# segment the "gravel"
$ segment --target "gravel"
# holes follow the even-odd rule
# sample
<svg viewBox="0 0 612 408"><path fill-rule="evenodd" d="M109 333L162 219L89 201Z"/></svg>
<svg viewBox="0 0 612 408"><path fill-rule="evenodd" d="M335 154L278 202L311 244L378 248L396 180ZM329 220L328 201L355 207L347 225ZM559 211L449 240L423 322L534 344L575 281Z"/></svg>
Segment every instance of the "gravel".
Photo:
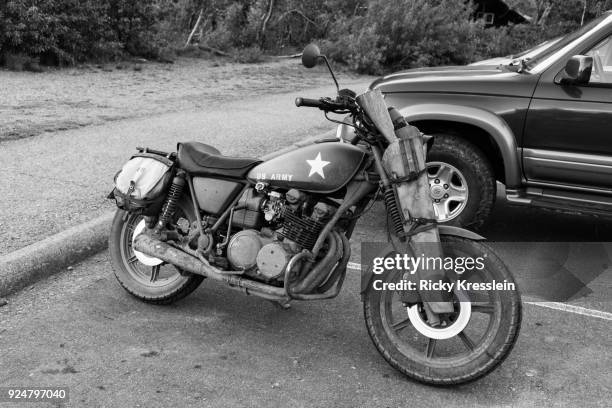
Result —
<svg viewBox="0 0 612 408"><path fill-rule="evenodd" d="M0 141L24 138L47 132L60 131L109 121L203 108L212 101L234 100L243 96L253 96L286 92L299 87L305 88L330 84L332 79L322 66L308 71L307 76L298 59L277 60L256 64L238 64L215 59L179 58L174 64L152 63L125 63L110 65L89 65L65 69L51 69L42 73L0 71L2 79L0 106Z"/></svg>

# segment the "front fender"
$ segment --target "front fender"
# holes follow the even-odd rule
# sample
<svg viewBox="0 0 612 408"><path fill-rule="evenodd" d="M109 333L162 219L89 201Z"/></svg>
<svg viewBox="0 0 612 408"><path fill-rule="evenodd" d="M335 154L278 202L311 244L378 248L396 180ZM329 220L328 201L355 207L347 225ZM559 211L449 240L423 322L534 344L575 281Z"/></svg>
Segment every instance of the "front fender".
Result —
<svg viewBox="0 0 612 408"><path fill-rule="evenodd" d="M521 185L521 170L519 153L516 141L515 136L508 124L499 116L491 112L484 109L474 107L458 105L430 103L432 104L420 104L407 106L399 110L408 122L412 122L424 120L435 120L455 122L467 124L475 126L485 131L492 137L500 151L503 159L506 186L511 187L517 187Z"/></svg>
<svg viewBox="0 0 612 408"><path fill-rule="evenodd" d="M440 236L451 236L463 238L478 241L483 241L485 238L469 230L453 226L443 225L438 225L438 229ZM365 272L361 270L361 287L360 291L362 302L364 299L364 295L371 287L374 274L371 270L371 266ZM377 256L381 257L385 257L391 252L395 251L393 244L389 243Z"/></svg>
<svg viewBox="0 0 612 408"><path fill-rule="evenodd" d="M490 134L500 151L503 158L505 181L506 186L510 188L521 186L521 172L520 157L515 137L511 129L505 121L495 114L484 109L467 106L431 103L433 104L426 104L410 105L399 110L409 123L424 120L432 120L447 121L467 124L475 126ZM337 137L349 142L355 135L354 129L350 125L340 124L337 129Z"/></svg>
<svg viewBox="0 0 612 408"><path fill-rule="evenodd" d="M439 224L438 226L439 234L441 235L454 236L473 240L478 241L482 241L487 239L476 233L466 229L454 226Z"/></svg>

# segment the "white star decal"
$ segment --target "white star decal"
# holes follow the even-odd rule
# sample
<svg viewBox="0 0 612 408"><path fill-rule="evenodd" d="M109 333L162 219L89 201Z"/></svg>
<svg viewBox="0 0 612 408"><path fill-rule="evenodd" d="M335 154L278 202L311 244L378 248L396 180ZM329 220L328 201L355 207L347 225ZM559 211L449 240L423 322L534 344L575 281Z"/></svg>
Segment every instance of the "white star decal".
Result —
<svg viewBox="0 0 612 408"><path fill-rule="evenodd" d="M329 164L331 163L327 161L323 161L321 157L321 153L319 152L317 156L314 160L306 160L306 161L311 168L308 177L310 177L314 174L316 173L320 175L324 180L325 178L325 174L324 176L323 168Z"/></svg>

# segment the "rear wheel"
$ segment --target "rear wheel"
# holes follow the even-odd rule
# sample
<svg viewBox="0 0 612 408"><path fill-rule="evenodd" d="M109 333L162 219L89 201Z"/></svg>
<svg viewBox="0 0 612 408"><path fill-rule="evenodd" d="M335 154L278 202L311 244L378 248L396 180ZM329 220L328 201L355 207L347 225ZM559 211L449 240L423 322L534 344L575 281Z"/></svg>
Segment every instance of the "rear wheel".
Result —
<svg viewBox="0 0 612 408"><path fill-rule="evenodd" d="M521 320L521 306L518 291L455 291L454 313L439 315L442 325L433 327L429 324L421 304L405 306L397 291L368 290L364 299L364 314L368 332L375 346L388 363L406 375L421 382L438 385L466 383L485 375L499 365L508 355L517 339ZM456 237L443 237L446 256L459 257L484 257L485 269L462 273L462 279L473 283L500 282L514 282L513 277L498 257L486 246L478 242ZM400 282L403 278L403 271L392 271L383 280L387 282Z"/></svg>
<svg viewBox="0 0 612 408"><path fill-rule="evenodd" d="M203 280L202 276L186 273L173 266L133 250L133 240L144 228L144 218L139 215L130 214L118 209L113 221L109 241L109 248L112 264L116 278L125 290L132 295L143 301L156 304L170 304L186 296L196 289ZM175 223L182 218L190 222L192 221L188 216L191 212L188 206L179 202L179 206L173 218Z"/></svg>

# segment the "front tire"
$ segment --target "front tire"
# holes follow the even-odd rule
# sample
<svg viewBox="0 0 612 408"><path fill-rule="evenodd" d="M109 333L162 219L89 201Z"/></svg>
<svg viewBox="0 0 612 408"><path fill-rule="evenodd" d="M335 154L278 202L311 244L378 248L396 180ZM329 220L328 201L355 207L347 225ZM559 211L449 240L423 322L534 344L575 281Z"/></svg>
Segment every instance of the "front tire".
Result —
<svg viewBox="0 0 612 408"><path fill-rule="evenodd" d="M174 266L162 263L158 265L148 265L142 262L136 254L132 247L132 243L134 231L143 220L142 216L131 214L118 210L113 220L109 240L109 249L112 265L116 279L127 292L144 302L156 304L170 304L185 297L196 289L203 280L203 276L183 272ZM183 217L191 221L189 216L190 212L186 205L179 202L179 207L174 215L175 219ZM144 259L145 263L151 263Z"/></svg>
<svg viewBox="0 0 612 408"><path fill-rule="evenodd" d="M427 156L427 166L432 198L438 222L475 230L479 229L487 219L493 207L496 196L496 183L491 164L484 154L479 148L468 141L458 136L445 134L434 134L434 143Z"/></svg>
<svg viewBox="0 0 612 408"><path fill-rule="evenodd" d="M484 294L464 292L471 301L467 306L471 313L467 324L461 325L459 331L441 339L433 334L429 337L424 334L452 330L453 324L460 324L463 305L455 298L456 315L447 315L444 327L423 329L412 323L414 318L402 302L397 291L368 290L364 296L364 316L368 332L376 348L389 364L407 376L421 382L434 385L447 385L465 383L482 377L498 366L509 354L518 336L521 320L521 305L519 291L489 291ZM458 256L485 257L485 269L465 278L483 282L514 282L513 277L499 258L484 244L463 238L443 236L442 240L447 256ZM403 277L402 271L391 271L382 279L387 282L399 282ZM414 305L419 308L423 305Z"/></svg>

